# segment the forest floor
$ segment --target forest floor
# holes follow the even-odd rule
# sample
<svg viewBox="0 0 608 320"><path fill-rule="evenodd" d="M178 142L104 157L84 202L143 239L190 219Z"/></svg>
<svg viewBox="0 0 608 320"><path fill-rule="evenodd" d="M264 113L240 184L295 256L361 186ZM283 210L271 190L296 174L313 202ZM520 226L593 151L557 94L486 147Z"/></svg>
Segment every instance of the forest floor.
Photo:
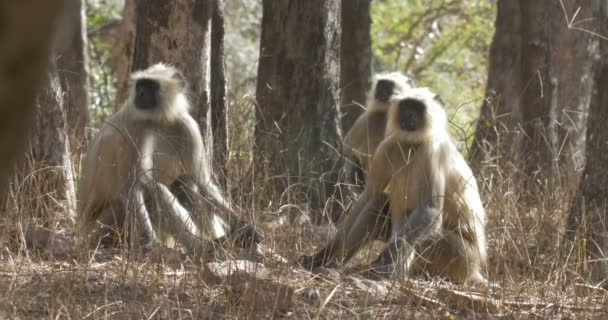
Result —
<svg viewBox="0 0 608 320"><path fill-rule="evenodd" d="M529 319L608 319L608 293L602 289L551 276L541 277L538 268L514 267L497 259L490 259L489 286L466 287L435 280L416 279L393 281L375 281L363 278L356 269L377 253L378 243L368 247L343 269L326 269L314 274L300 269L294 262L300 254L311 253L331 236L332 228L307 225L259 225L265 236L263 253L252 256L245 253L226 253L216 262L195 261L172 251L146 258L134 258L123 252L99 251L92 256L69 255L60 259L50 257L46 254L14 249L15 245L6 245L0 254L0 306L0 318L45 319L240 319L288 318L305 319ZM490 256L498 253L495 237L490 237ZM503 257L508 261L518 260L514 255ZM504 263L502 268L492 267L495 263Z"/></svg>

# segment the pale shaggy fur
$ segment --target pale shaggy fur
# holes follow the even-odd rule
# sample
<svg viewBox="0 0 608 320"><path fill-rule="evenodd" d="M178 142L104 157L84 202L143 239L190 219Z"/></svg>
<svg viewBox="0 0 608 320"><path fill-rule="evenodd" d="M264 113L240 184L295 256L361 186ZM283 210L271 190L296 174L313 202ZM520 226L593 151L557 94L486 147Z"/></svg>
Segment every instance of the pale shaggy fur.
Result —
<svg viewBox="0 0 608 320"><path fill-rule="evenodd" d="M175 220L166 223L172 236L185 243L186 248L198 247L198 237L211 240L226 234L229 224L215 213L222 212L229 217L235 217L233 210L222 196L219 189L212 179L211 162L207 157L198 125L188 112L189 106L188 100L176 74L177 70L164 64L157 64L148 69L136 72L131 77L129 97L120 110L105 123L91 142L81 172L78 195L79 228L83 238L94 244L100 239L100 233L121 231L128 200L139 204L141 196L133 195L144 187L151 188L156 184L159 200L167 211L162 217ZM194 182L190 188L202 192L214 205L193 221L191 214L178 203L167 187L181 177L190 177ZM134 87L137 79L151 79L159 82L161 90L161 102L159 108L143 110L134 107ZM170 237L165 230L155 230L163 237ZM187 229L193 235L185 235Z"/></svg>

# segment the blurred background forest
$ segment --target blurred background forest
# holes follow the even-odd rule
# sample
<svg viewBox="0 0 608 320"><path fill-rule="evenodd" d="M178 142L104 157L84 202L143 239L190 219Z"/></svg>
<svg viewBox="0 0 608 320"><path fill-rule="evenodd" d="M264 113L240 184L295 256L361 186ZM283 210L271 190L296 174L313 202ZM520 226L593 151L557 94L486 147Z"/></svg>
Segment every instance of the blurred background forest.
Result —
<svg viewBox="0 0 608 320"><path fill-rule="evenodd" d="M66 0L40 3L18 2L0 4L0 46L0 106L6 116L0 118L0 173L3 178L0 227L0 276L6 296L0 299L0 318L293 318L498 319L606 319L608 310L608 120L608 3L604 0L197 0ZM342 138L361 113L373 74L397 70L442 96L449 117L451 134L475 173L487 214L489 286L483 289L458 286L437 280L370 281L349 269L313 275L297 267L292 261L324 244L336 230L335 212L343 213L345 204L337 200L336 161ZM252 271L239 266L247 259L234 254L222 262L201 263L187 258L142 261L121 252L96 252L96 259L83 259L73 241L79 173L88 141L126 98L129 73L163 60L183 70L190 83L191 113L200 126L219 182L228 196L264 234L267 251ZM377 242L354 259L355 265L373 257Z"/></svg>

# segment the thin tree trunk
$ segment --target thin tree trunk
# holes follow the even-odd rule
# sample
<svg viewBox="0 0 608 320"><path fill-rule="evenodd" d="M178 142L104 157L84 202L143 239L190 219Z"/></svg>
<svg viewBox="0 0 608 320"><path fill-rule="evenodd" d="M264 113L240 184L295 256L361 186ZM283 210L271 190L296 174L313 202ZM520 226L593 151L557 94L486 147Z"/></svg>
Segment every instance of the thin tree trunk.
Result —
<svg viewBox="0 0 608 320"><path fill-rule="evenodd" d="M127 90L128 86L128 78L133 69L132 66L132 60L134 53L135 38L137 18L137 4L136 0L125 0L125 5L123 10L123 14L118 33L119 37L115 41L118 43L111 47L112 53L111 54L115 61L116 77L116 96L115 100L116 104L116 109L120 108L121 104L126 100L128 94Z"/></svg>
<svg viewBox="0 0 608 320"><path fill-rule="evenodd" d="M43 86L36 97L36 109L34 119L35 129L29 139L29 148L28 155L32 157L24 167L25 171L18 180L25 180L25 193L32 199L36 199L31 211L39 215L54 217L57 212L67 213L69 218L74 222L76 204L68 130L65 106L62 89L55 62L51 59Z"/></svg>
<svg viewBox="0 0 608 320"><path fill-rule="evenodd" d="M602 283L603 287L608 287L606 280L608 276L608 169L606 165L608 161L608 125L608 90L608 42L604 39L600 40L596 38L599 42L600 60L595 66L594 87L588 121L586 145L586 162L579 186L571 208L567 226L568 240L575 240L574 252L581 263L583 273L594 283ZM589 28L588 30L604 35L608 35L608 4L603 1L599 4L594 3L593 10L595 19L602 28Z"/></svg>
<svg viewBox="0 0 608 320"><path fill-rule="evenodd" d="M4 16L0 33L2 41L2 55L0 55L0 78L4 79L0 95L0 110L3 114L0 118L0 179L0 196L5 194L7 177L12 170L14 162L22 156L23 144L35 106L34 101L37 91L43 81L49 54L49 48L64 1L45 1L41 2L23 1L7 1L0 4L0 11Z"/></svg>
<svg viewBox="0 0 608 320"><path fill-rule="evenodd" d="M89 124L88 104L88 58L86 53L87 45L86 17L85 2L82 0L69 0L66 15L66 20L70 27L69 41L65 41L64 45L58 49L57 68L64 94L65 107L67 112L67 117L70 139L70 143L74 150L80 150L86 139L85 134L85 127Z"/></svg>
<svg viewBox="0 0 608 320"><path fill-rule="evenodd" d="M227 186L227 175L226 166L228 159L228 144L226 114L226 86L225 71L224 48L224 0L213 0L213 8L211 36L211 64L210 68L211 86L211 123L214 143L213 148L213 157L218 169L217 175L220 183L224 188Z"/></svg>
<svg viewBox="0 0 608 320"><path fill-rule="evenodd" d="M262 175L263 184L275 194L265 193L267 199L276 200L284 194L297 196L290 203L301 201L306 197L313 210L324 208L326 195L332 194L334 190L320 190L319 177L332 170L341 138L338 122L339 92L339 47L340 43L339 2L330 0L284 1L264 0L263 5L262 33L257 85L257 99L254 159L257 174Z"/></svg>
<svg viewBox="0 0 608 320"><path fill-rule="evenodd" d="M344 4L341 9L342 28L341 43L341 61L340 74L342 98L342 113L341 118L342 132L346 133L352 126L358 117L363 113L366 97L366 93L369 88L370 83L371 63L371 21L370 8L371 0L352 0Z"/></svg>
<svg viewBox="0 0 608 320"><path fill-rule="evenodd" d="M499 159L511 159L510 151L512 147L507 138L509 132L513 127L514 120L520 118L520 93L522 89L522 84L520 80L521 46L521 21L519 1L498 1L495 31L489 54L489 69L487 83L487 93L481 108L481 113L477 125L474 142L470 153L470 158L475 167L479 168L498 155Z"/></svg>

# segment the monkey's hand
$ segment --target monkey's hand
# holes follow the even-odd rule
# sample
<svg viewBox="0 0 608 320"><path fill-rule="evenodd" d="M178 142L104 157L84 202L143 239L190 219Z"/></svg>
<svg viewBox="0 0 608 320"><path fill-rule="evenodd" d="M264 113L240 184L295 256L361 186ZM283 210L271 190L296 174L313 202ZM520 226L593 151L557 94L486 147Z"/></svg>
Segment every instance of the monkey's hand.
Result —
<svg viewBox="0 0 608 320"><path fill-rule="evenodd" d="M236 221L231 227L230 237L233 242L238 246L244 248L249 248L254 247L261 242L263 238L252 225L246 222L242 221Z"/></svg>
<svg viewBox="0 0 608 320"><path fill-rule="evenodd" d="M301 256L298 260L298 264L304 269L308 271L311 271L320 266L322 265L315 261L315 260L314 256Z"/></svg>
<svg viewBox="0 0 608 320"><path fill-rule="evenodd" d="M381 266L375 267L372 265L367 269L362 272L361 275L366 278L373 280L380 280L389 279L391 278L393 273L392 266L390 265Z"/></svg>

